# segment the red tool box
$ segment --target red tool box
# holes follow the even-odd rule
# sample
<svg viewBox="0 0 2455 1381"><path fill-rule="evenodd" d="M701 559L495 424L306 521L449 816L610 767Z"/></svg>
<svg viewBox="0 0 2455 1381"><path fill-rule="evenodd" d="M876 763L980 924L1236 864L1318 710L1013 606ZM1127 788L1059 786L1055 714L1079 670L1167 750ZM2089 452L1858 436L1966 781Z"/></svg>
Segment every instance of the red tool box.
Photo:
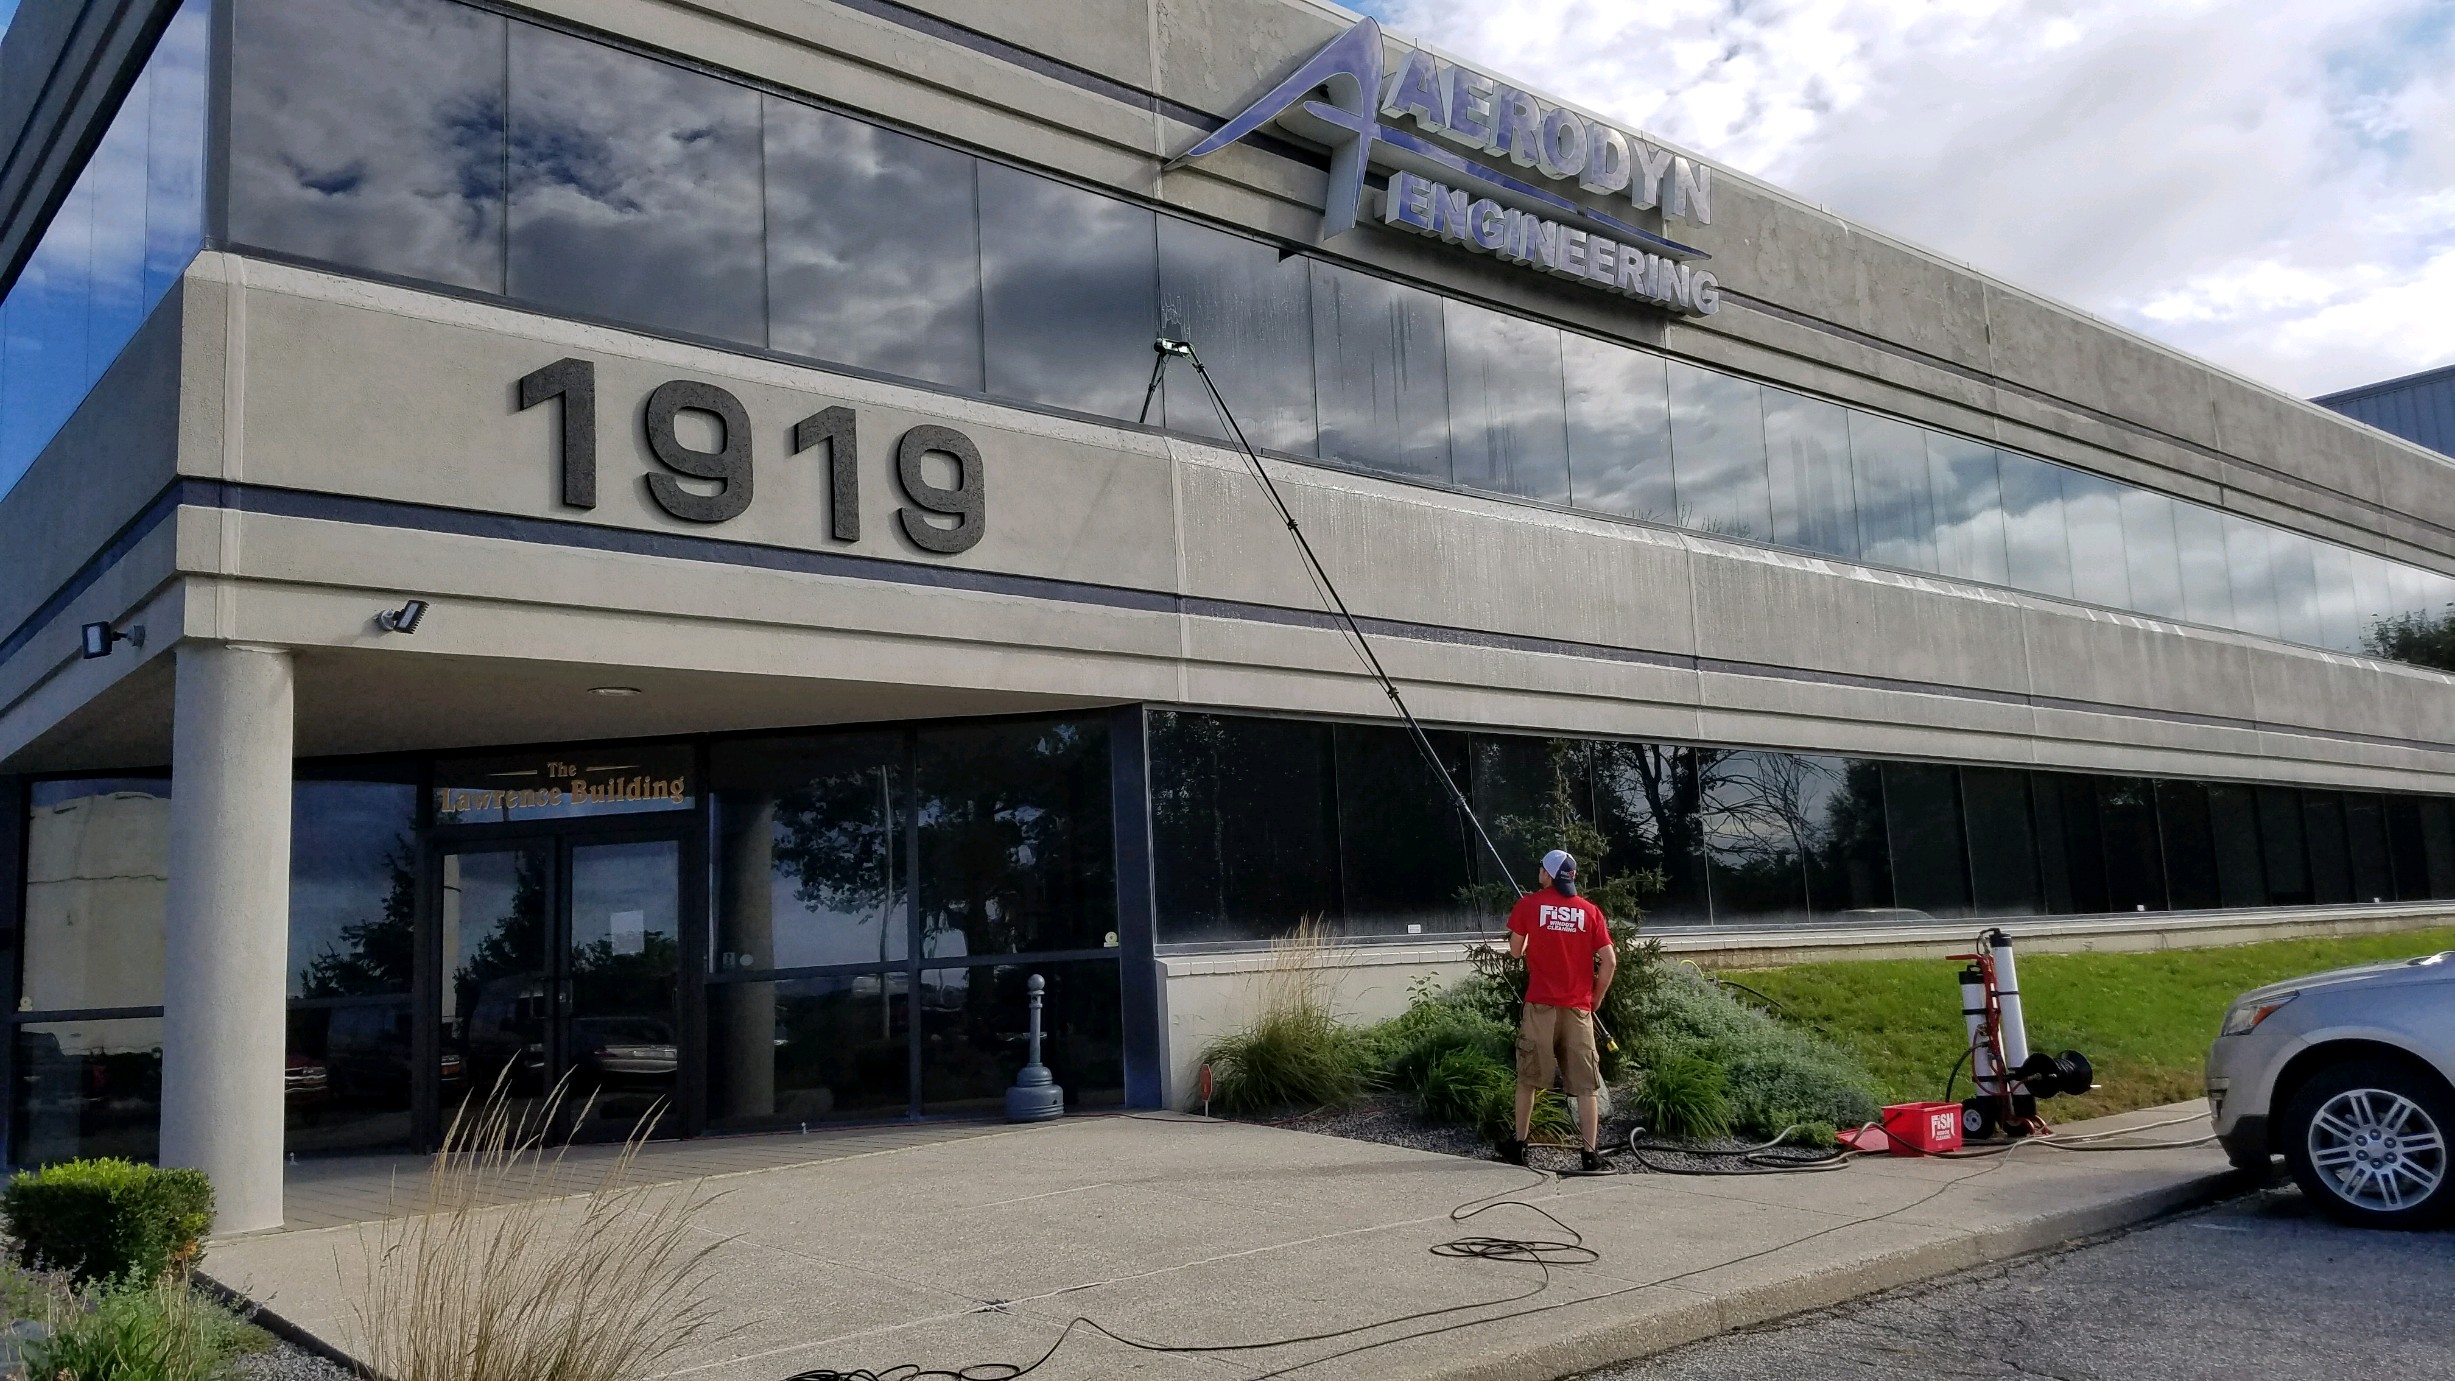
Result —
<svg viewBox="0 0 2455 1381"><path fill-rule="evenodd" d="M1960 1103L1920 1102L1885 1107L1882 1111L1882 1126L1892 1155L1912 1155L1959 1151L1963 1144Z"/></svg>

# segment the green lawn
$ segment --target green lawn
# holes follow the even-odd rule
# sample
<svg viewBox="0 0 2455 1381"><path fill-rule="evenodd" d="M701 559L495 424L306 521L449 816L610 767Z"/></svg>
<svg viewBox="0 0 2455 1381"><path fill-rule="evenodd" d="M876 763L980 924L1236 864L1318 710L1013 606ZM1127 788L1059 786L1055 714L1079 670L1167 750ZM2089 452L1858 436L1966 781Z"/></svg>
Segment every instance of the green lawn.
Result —
<svg viewBox="0 0 2455 1381"><path fill-rule="evenodd" d="M2139 953L2023 954L2018 969L2032 1049L2081 1051L2094 1061L2100 1088L2086 1097L2057 1099L2044 1108L2052 1120L2073 1120L2196 1097L2201 1093L2201 1061L2231 998L2253 987L2326 969L2455 949L2455 927L2353 938L2294 940L2238 946ZM1778 1000L1792 1016L1855 1050L1875 1074L1886 1103L1936 1098L1963 1044L1956 965L1940 960L1891 960L1815 964L1726 974ZM1969 1092L1965 1070L1956 1097Z"/></svg>

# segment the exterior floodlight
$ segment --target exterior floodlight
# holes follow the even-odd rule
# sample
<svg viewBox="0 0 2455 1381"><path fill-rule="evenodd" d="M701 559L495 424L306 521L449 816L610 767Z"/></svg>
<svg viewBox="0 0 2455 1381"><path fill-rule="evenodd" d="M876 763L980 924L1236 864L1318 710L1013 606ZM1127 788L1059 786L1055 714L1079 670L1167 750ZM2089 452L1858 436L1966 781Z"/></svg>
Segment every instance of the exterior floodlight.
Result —
<svg viewBox="0 0 2455 1381"><path fill-rule="evenodd" d="M113 629L107 621L81 625L82 659L91 660L109 655L116 645L123 642L141 648L145 640L144 629L141 625L124 632Z"/></svg>
<svg viewBox="0 0 2455 1381"><path fill-rule="evenodd" d="M381 611L376 617L377 625L385 631L414 635L429 606L427 602L419 599L409 599L401 608Z"/></svg>

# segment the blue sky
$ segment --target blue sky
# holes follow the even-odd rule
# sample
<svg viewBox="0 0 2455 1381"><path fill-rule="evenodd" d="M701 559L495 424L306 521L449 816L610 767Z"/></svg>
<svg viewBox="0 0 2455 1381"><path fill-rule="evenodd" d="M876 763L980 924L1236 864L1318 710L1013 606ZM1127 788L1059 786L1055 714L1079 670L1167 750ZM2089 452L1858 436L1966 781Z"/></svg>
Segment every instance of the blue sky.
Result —
<svg viewBox="0 0 2455 1381"><path fill-rule="evenodd" d="M1655 133L1867 224L2295 393L2312 394L2455 362L2455 0L1671 0L1373 0L1367 7L1397 31Z"/></svg>

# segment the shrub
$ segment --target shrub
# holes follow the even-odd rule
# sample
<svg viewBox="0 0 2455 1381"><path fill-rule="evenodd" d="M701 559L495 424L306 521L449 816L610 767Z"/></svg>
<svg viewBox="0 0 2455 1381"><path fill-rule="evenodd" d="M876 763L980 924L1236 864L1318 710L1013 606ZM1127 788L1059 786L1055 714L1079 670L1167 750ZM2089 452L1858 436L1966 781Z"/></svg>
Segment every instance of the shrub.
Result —
<svg viewBox="0 0 2455 1381"><path fill-rule="evenodd" d="M23 1345L28 1376L83 1381L219 1381L230 1374L229 1360L238 1353L264 1350L272 1344L269 1335L195 1293L184 1281L166 1276L148 1283L129 1281L93 1284L58 1294L48 1315L49 1335Z"/></svg>
<svg viewBox="0 0 2455 1381"><path fill-rule="evenodd" d="M1727 1135L1734 1120L1723 1068L1695 1055L1671 1055L1649 1066L1637 1087L1633 1100L1638 1116L1657 1134L1707 1140Z"/></svg>
<svg viewBox="0 0 2455 1381"><path fill-rule="evenodd" d="M1419 1111L1430 1120L1467 1126L1492 1141L1514 1134L1516 1082L1513 1068L1480 1050L1461 1047L1442 1055L1426 1073L1418 1100ZM1530 1117L1529 1140L1562 1140L1574 1137L1575 1127L1566 1102L1553 1090L1539 1092Z"/></svg>
<svg viewBox="0 0 2455 1381"><path fill-rule="evenodd" d="M1420 1094L1429 1071L1446 1056L1459 1051L1475 1051L1504 1066L1510 1060L1515 1035L1506 1023L1446 1000L1430 999L1416 1002L1404 1014L1365 1030L1360 1036L1368 1075L1380 1085Z"/></svg>
<svg viewBox="0 0 2455 1381"><path fill-rule="evenodd" d="M1769 1137L1792 1125L1858 1126L1878 1115L1872 1077L1837 1045L1737 1000L1699 973L1668 971L1644 1013L1641 1061L1651 1071L1684 1057L1698 1058L1722 1070L1734 1129Z"/></svg>
<svg viewBox="0 0 2455 1381"><path fill-rule="evenodd" d="M1323 1006L1286 1004L1267 1011L1250 1027L1212 1043L1201 1055L1214 1071L1213 1110L1232 1116L1257 1116L1296 1108L1337 1107L1352 1103L1366 1091L1369 1055L1356 1033L1342 1026Z"/></svg>
<svg viewBox="0 0 2455 1381"><path fill-rule="evenodd" d="M211 1221L214 1197L207 1176L192 1169L158 1169L118 1158L70 1161L13 1176L0 1203L22 1264L66 1271L81 1282L131 1280L146 1284L190 1267Z"/></svg>

